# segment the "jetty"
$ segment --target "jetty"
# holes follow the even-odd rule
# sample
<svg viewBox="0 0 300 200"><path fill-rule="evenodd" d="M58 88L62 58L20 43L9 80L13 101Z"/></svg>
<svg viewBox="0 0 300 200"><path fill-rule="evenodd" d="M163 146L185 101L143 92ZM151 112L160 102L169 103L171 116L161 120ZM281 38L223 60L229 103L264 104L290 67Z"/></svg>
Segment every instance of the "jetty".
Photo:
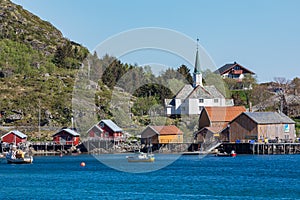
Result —
<svg viewBox="0 0 300 200"><path fill-rule="evenodd" d="M262 155L283 154L300 154L300 143L262 143L256 142L254 143L223 143L217 148L219 151L223 151L230 152L231 150L235 150L238 154L245 154Z"/></svg>

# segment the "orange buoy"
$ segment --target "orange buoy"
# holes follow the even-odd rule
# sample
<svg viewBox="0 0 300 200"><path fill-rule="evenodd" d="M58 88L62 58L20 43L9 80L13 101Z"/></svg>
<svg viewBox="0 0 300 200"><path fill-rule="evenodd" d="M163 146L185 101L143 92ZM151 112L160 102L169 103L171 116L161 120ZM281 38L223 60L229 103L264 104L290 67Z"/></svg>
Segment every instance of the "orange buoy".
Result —
<svg viewBox="0 0 300 200"><path fill-rule="evenodd" d="M81 162L80 166L83 167L85 167L86 163L85 165L85 162Z"/></svg>

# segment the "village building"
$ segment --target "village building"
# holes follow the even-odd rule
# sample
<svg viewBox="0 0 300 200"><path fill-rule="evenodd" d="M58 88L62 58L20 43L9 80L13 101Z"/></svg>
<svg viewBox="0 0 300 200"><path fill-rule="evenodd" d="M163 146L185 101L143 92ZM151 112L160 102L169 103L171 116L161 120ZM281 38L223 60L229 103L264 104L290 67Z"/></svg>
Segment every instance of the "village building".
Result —
<svg viewBox="0 0 300 200"><path fill-rule="evenodd" d="M236 62L232 63L226 64L225 65L221 67L217 70L216 69L215 73L219 74L224 78L229 78L234 79L238 81L242 81L242 79L246 76L252 75L251 76L255 75L255 73L241 65Z"/></svg>
<svg viewBox="0 0 300 200"><path fill-rule="evenodd" d="M202 142L204 142L205 137L208 138L208 136L212 136L216 137L221 141L229 141L229 131L228 124L239 115L247 110L244 106L230 106L228 107L205 107L201 112L199 116L199 119L198 130L200 130L195 133L195 139L197 143Z"/></svg>
<svg viewBox="0 0 300 200"><path fill-rule="evenodd" d="M147 126L143 131L141 134L141 139L143 144L162 144L179 143L183 143L183 132L178 128L174 125L171 125L167 126Z"/></svg>
<svg viewBox="0 0 300 200"><path fill-rule="evenodd" d="M193 85L184 85L172 99L165 99L165 111L167 116L193 115L199 115L203 107L208 106L233 106L234 104L233 99L226 99L222 93L213 85L204 86L202 80L202 76L199 58L198 51L198 47L197 47L195 64L193 76Z"/></svg>
<svg viewBox="0 0 300 200"><path fill-rule="evenodd" d="M238 106L218 107L211 107L207 106L209 107L204 107L199 116L199 121L198 128L199 130L205 127L219 127L223 128L227 127L228 123L232 121L235 118L242 113L246 111L246 108L243 106Z"/></svg>
<svg viewBox="0 0 300 200"><path fill-rule="evenodd" d="M285 142L289 141L290 142L294 141L296 136L295 127L295 122L283 113L271 112L244 112L234 119L233 121L229 123L230 129L230 133L229 138L230 142L249 142L252 140L265 142L272 141Z"/></svg>
<svg viewBox="0 0 300 200"><path fill-rule="evenodd" d="M79 144L80 140L80 134L78 133L74 130L67 128L63 129L62 129L56 133L51 137L53 137L53 141L57 144L64 145L72 145L77 146Z"/></svg>
<svg viewBox="0 0 300 200"><path fill-rule="evenodd" d="M23 133L17 130L14 130L10 131L1 137L2 144L3 143L7 143L11 144L12 143L16 145L18 145L18 144L27 142L27 135L26 135Z"/></svg>
<svg viewBox="0 0 300 200"><path fill-rule="evenodd" d="M90 138L98 139L103 140L107 140L116 142L123 141L125 140L123 132L123 130L112 121L108 119L104 119L106 120L102 120L96 124L87 131Z"/></svg>

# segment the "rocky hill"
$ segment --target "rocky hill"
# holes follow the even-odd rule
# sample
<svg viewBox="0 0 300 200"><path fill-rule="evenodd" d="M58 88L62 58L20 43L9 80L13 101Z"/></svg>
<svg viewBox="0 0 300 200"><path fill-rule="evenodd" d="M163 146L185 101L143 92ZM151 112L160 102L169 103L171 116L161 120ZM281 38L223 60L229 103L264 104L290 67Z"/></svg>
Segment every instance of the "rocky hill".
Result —
<svg viewBox="0 0 300 200"><path fill-rule="evenodd" d="M38 126L38 116L40 116L40 125L57 126L65 126L69 125L71 117L71 97L75 75L82 62L89 54L88 50L84 47L63 37L62 33L52 25L8 0L0 0L0 91L0 125L31 126Z"/></svg>

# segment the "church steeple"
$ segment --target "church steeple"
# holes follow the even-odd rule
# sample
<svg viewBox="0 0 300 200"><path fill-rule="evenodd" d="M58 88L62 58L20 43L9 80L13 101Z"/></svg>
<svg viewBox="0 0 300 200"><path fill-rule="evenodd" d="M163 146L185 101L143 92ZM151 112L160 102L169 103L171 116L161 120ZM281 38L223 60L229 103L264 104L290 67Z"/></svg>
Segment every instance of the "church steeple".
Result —
<svg viewBox="0 0 300 200"><path fill-rule="evenodd" d="M199 57L198 48L198 44L199 40L197 37L197 43L196 56L194 69L193 78L193 87L197 87L198 85L203 86L202 79L202 75L200 65Z"/></svg>

